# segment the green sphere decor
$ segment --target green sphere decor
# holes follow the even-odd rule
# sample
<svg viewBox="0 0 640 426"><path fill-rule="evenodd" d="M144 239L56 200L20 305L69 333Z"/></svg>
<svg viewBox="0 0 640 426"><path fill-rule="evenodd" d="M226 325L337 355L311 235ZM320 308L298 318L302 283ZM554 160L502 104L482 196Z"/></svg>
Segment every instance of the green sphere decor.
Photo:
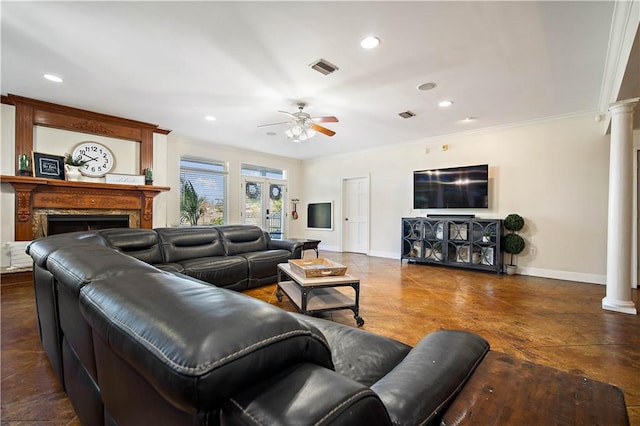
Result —
<svg viewBox="0 0 640 426"><path fill-rule="evenodd" d="M517 234L507 234L504 238L503 246L503 250L507 253L514 255L520 254L524 250L525 246L525 242L523 238Z"/></svg>
<svg viewBox="0 0 640 426"><path fill-rule="evenodd" d="M506 229L512 232L516 232L521 230L524 225L524 219L520 215L516 214L509 214L504 220L503 222Z"/></svg>

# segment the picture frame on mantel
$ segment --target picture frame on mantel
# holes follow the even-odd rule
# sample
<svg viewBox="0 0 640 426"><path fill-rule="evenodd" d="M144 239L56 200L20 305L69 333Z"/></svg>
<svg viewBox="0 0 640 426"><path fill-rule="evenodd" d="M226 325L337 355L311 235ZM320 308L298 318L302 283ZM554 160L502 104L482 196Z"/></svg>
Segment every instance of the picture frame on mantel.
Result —
<svg viewBox="0 0 640 426"><path fill-rule="evenodd" d="M38 177L42 178L51 179L65 180L64 157L62 156L48 154L36 152L32 152L32 165L34 173L34 177Z"/></svg>

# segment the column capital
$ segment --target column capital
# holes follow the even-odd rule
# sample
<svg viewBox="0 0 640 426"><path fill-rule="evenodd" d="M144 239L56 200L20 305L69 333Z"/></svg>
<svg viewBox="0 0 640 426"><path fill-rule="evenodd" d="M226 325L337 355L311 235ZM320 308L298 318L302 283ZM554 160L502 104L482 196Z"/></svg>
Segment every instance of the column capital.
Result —
<svg viewBox="0 0 640 426"><path fill-rule="evenodd" d="M633 98L620 101L614 103L609 105L609 111L613 113L622 113L629 112L633 111L640 100L640 96L636 98Z"/></svg>

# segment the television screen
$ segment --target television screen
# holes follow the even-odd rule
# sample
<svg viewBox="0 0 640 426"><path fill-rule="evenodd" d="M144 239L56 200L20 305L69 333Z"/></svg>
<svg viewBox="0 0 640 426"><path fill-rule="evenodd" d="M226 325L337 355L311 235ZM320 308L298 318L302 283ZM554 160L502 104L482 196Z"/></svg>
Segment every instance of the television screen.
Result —
<svg viewBox="0 0 640 426"><path fill-rule="evenodd" d="M428 170L414 171L414 209L443 208L488 208L488 165L470 166Z"/></svg>
<svg viewBox="0 0 640 426"><path fill-rule="evenodd" d="M307 209L307 228L322 229L332 229L332 202L321 202L319 203L309 203Z"/></svg>

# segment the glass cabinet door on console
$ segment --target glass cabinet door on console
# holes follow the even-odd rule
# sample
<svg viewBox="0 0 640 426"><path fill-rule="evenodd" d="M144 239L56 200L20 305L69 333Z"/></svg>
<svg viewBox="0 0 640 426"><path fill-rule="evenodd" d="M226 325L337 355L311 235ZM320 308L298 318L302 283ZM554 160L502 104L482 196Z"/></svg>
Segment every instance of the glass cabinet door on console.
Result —
<svg viewBox="0 0 640 426"><path fill-rule="evenodd" d="M402 218L402 249L401 258L413 263L428 263L462 267L496 272L501 274L502 262L502 256L500 244L501 238L501 220L478 219L440 218Z"/></svg>
<svg viewBox="0 0 640 426"><path fill-rule="evenodd" d="M424 225L422 219L418 218L413 218L409 219L403 220L402 225L402 258L421 258L423 255L423 235Z"/></svg>

